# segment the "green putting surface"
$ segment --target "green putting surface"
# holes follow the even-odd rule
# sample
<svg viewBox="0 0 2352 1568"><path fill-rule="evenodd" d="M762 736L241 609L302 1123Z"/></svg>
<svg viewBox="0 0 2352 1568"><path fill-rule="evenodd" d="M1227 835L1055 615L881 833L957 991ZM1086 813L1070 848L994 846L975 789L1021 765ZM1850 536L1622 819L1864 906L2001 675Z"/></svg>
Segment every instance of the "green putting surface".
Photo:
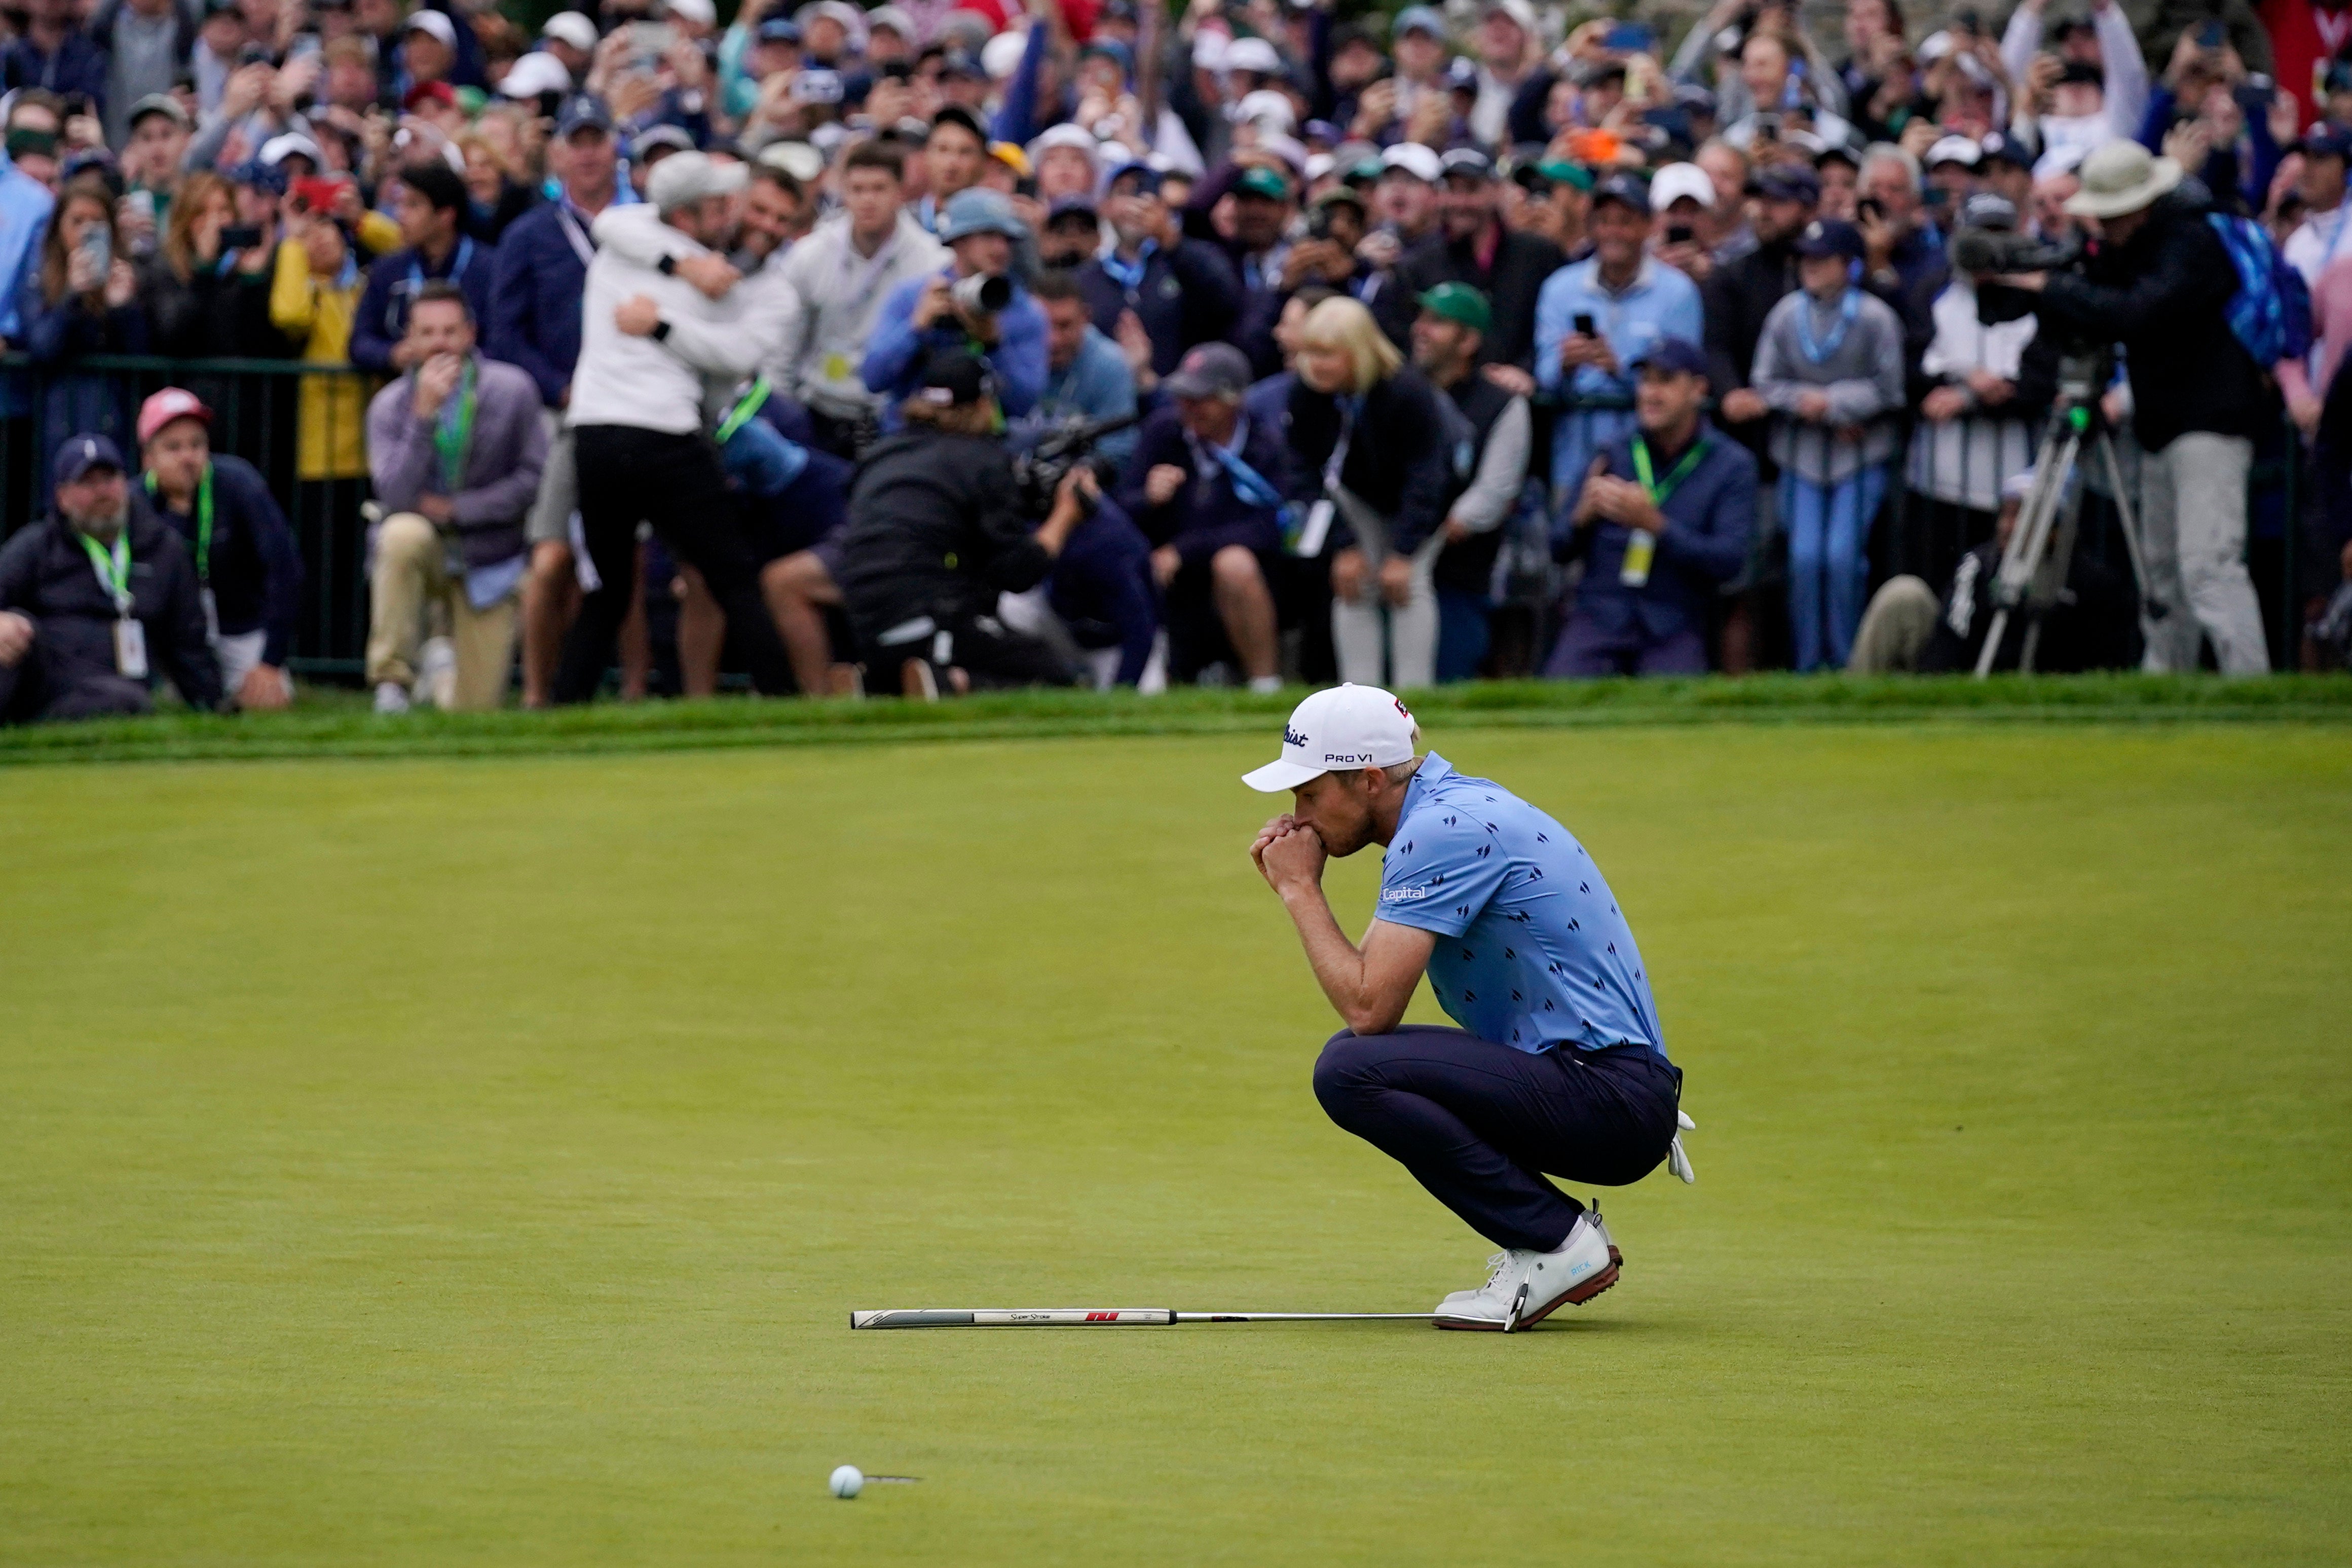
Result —
<svg viewBox="0 0 2352 1568"><path fill-rule="evenodd" d="M1395 1322L852 1333L851 1308L1078 1306L1417 1311L1480 1278L1487 1247L1318 1110L1307 1069L1332 1021L1244 848L1270 805L1234 781L1272 750L1257 733L611 755L41 768L0 780L0 1563L2340 1563L2352 1534L2352 1060L2345 1016L2352 739L2339 724L1476 729L1433 722L1435 748L1548 806L1585 840L1633 919L1686 1087L1697 1187L1654 1177L1603 1199L1627 1262L1620 1287L1525 1336L1448 1334ZM1360 926L1378 870L1370 854L1333 868L1343 924ZM839 1463L922 1480L835 1501L824 1479Z"/></svg>

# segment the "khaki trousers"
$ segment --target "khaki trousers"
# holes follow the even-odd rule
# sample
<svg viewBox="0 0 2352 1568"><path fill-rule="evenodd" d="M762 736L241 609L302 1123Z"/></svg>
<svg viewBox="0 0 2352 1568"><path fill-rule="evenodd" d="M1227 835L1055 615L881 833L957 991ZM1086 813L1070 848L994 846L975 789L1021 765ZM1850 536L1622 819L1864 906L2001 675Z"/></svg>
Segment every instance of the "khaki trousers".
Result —
<svg viewBox="0 0 2352 1568"><path fill-rule="evenodd" d="M378 530L372 582L371 626L366 652L366 679L372 685L390 681L407 688L414 681L425 613L435 603L446 608L456 657L456 710L495 710L502 701L516 637L516 604L511 595L487 610L476 611L468 602L462 575L451 574L444 538L427 519L405 511L387 517Z"/></svg>

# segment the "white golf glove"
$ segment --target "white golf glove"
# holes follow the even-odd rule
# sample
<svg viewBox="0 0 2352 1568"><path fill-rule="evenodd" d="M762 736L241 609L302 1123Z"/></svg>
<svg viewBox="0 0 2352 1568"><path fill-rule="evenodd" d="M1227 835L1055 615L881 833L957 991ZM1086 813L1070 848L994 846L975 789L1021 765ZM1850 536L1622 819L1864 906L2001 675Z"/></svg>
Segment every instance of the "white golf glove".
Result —
<svg viewBox="0 0 2352 1568"><path fill-rule="evenodd" d="M1695 1171L1684 1149L1679 1131L1671 1141L1667 1159L1668 1169L1685 1184L1696 1184ZM1682 1131L1696 1131L1696 1124L1690 1117L1677 1110L1677 1124Z"/></svg>

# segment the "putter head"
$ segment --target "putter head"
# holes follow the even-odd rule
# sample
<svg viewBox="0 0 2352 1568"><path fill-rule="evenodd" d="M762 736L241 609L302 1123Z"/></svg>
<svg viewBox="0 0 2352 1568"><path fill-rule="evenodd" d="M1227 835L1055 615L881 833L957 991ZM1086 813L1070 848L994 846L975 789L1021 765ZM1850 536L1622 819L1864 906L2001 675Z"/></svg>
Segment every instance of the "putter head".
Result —
<svg viewBox="0 0 2352 1568"><path fill-rule="evenodd" d="M1528 1293L1528 1285L1523 1282L1515 1295L1502 1331L1507 1334L1515 1330L1522 1314Z"/></svg>

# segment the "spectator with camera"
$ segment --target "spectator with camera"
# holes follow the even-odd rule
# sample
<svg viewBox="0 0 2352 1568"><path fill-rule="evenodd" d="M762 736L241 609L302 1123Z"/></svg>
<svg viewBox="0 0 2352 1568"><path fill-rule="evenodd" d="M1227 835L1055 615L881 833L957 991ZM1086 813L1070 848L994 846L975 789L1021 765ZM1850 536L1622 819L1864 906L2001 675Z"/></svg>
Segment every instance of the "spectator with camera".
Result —
<svg viewBox="0 0 2352 1568"><path fill-rule="evenodd" d="M1213 243L1184 237L1160 196L1160 171L1139 159L1117 169L1108 183L1103 204L1113 242L1076 272L1097 329L1108 337L1119 335L1123 318L1132 314L1150 343L1150 374L1164 377L1194 345L1224 338L1232 333L1244 304L1239 282L1226 257ZM1279 182L1266 171L1254 169L1243 176Z"/></svg>
<svg viewBox="0 0 2352 1568"><path fill-rule="evenodd" d="M2130 387L2133 429L2145 454L2140 479L2140 521L2150 604L2164 607L2145 622L2149 668L2195 670L2201 630L2224 674L2263 674L2270 665L2259 606L2246 566L2247 485L2255 439L2275 415L2263 371L2232 328L2228 312L2242 279L2227 247L2206 219L2207 199L2196 186L2183 188L2179 164L2120 140L2097 148L2084 161L2081 188L2067 211L2096 225L2101 241L2082 269L2000 276L1998 283L2032 294L2041 331L2063 342L2121 345Z"/></svg>
<svg viewBox="0 0 2352 1568"><path fill-rule="evenodd" d="M1634 422L1630 409L1606 405L1630 403L1635 384L1625 367L1663 337L1699 342L1706 332L1698 289L1685 274L1655 261L1644 252L1653 217L1647 188L1636 179L1617 174L1597 184L1591 197L1591 232L1596 247L1592 258L1562 268L1544 284L1538 300L1535 335L1537 381L1543 389L1574 400L1554 423L1551 474L1559 505L1569 510L1595 454L1628 432Z"/></svg>
<svg viewBox="0 0 2352 1568"><path fill-rule="evenodd" d="M1758 491L1757 459L1742 446L1714 428L1703 413L1709 393L1709 356L1693 341L1667 338L1646 349L1637 363L1636 427L1594 458L1558 554L1585 566L1573 608L1543 672L1549 676L1696 675L1707 670L1706 635L1720 585L1738 574L1748 556Z"/></svg>
<svg viewBox="0 0 2352 1568"><path fill-rule="evenodd" d="M526 564L526 519L539 490L549 447L538 387L527 372L478 354L475 323L463 290L446 280L428 283L410 303L406 338L408 373L378 392L368 409L369 454L376 500L387 512L375 540L366 676L381 712L406 710L425 608L435 603L446 608L456 649L456 709L473 711L499 706L514 647L517 594Z"/></svg>
<svg viewBox="0 0 2352 1568"><path fill-rule="evenodd" d="M194 565L208 640L218 661L222 688L244 710L284 708L291 700L291 684L284 670L291 649L304 568L291 531L262 473L240 458L210 449L211 409L184 387L165 387L146 399L137 418L143 471L140 482L152 513L180 534Z"/></svg>
<svg viewBox="0 0 2352 1568"><path fill-rule="evenodd" d="M155 675L167 675L190 707L207 711L222 704L221 671L208 645L197 577L178 534L152 516L129 485L120 449L105 436L76 435L60 443L49 469L53 509L47 521L16 531L0 549L0 722L81 719L149 712Z"/></svg>
<svg viewBox="0 0 2352 1568"><path fill-rule="evenodd" d="M992 403L1014 417L1034 408L1046 378L1045 313L1011 274L1015 247L1027 232L1002 195L977 189L958 192L940 212L940 237L952 254L945 269L901 284L887 297L868 344L861 372L866 386L884 400L884 423L893 424L900 403L920 385L929 362L941 349L961 348L986 360L992 382Z"/></svg>
<svg viewBox="0 0 2352 1568"><path fill-rule="evenodd" d="M404 247L381 258L368 268L367 284L354 321L349 355L355 365L384 372L407 370L417 346L406 339L406 318L409 305L429 282L450 281L461 288L475 320L488 320L492 303L494 247L462 232L468 197L462 178L443 161L414 163L401 171L394 207Z"/></svg>
<svg viewBox="0 0 2352 1568"><path fill-rule="evenodd" d="M19 294L16 310L26 353L49 374L36 425L37 450L55 445L67 432L124 437L132 424L114 378L101 373L73 373L71 362L92 354L141 354L150 347L146 315L138 306L136 272L119 248L112 192L100 175L92 171L71 177L59 195L40 249L39 268Z"/></svg>
<svg viewBox="0 0 2352 1568"><path fill-rule="evenodd" d="M1536 306L1542 287L1567 259L1558 247L1538 234L1509 230L1501 219L1502 184L1488 155L1475 149L1457 148L1444 155L1438 233L1421 242L1397 261L1391 285L1379 298L1384 325L1401 344L1409 344L1423 296L1444 283L1456 283L1477 290L1490 305L1490 329L1480 333L1479 364L1506 368L1501 384L1520 396L1533 393Z"/></svg>
<svg viewBox="0 0 2352 1568"><path fill-rule="evenodd" d="M1024 592L1043 580L1097 493L1092 469L1078 464L1065 477L1041 525L1023 514L1010 454L996 432L1002 416L987 362L959 342L934 348L903 402L904 427L870 451L852 491L849 524L840 542L840 590L868 671L869 689L887 678L907 696L925 699L987 688L1071 684L1076 674L1048 644L1006 626L996 616L999 595Z"/></svg>
<svg viewBox="0 0 2352 1568"><path fill-rule="evenodd" d="M1162 384L1171 401L1145 421L1119 486L1118 500L1153 545L1150 569L1164 599L1171 681L1188 683L1211 665L1230 660L1253 690L1278 689L1278 627L1274 586L1280 574L1288 459L1280 426L1249 416L1243 404L1251 381L1248 359L1231 344L1211 343L1190 351Z"/></svg>

